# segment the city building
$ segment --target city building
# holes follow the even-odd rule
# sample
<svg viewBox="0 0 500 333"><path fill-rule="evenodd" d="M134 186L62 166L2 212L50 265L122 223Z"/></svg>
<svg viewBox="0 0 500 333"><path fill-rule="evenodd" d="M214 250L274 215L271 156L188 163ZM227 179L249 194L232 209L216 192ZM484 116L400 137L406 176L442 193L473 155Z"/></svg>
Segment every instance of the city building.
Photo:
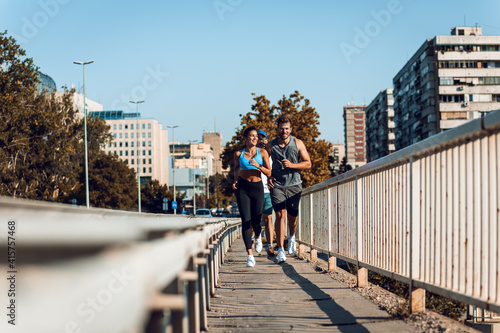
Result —
<svg viewBox="0 0 500 333"><path fill-rule="evenodd" d="M340 167L340 166L345 155L345 145L339 142L340 143L332 144L332 148L331 163L330 167L333 171L335 175L339 175Z"/></svg>
<svg viewBox="0 0 500 333"><path fill-rule="evenodd" d="M344 115L343 113L344 121L345 143L346 145L345 150L346 162L354 168L366 164L367 160L366 161L365 118L365 114L366 106L357 106L349 105L344 107Z"/></svg>
<svg viewBox="0 0 500 333"><path fill-rule="evenodd" d="M393 79L394 88L395 132L395 148L400 149L447 129L455 127L476 118L480 117L482 113L500 109L500 36L490 36L482 35L482 27L456 27L451 30L451 35L439 35L425 41L422 45Z"/></svg>
<svg viewBox="0 0 500 333"><path fill-rule="evenodd" d="M366 109L366 145L367 163L387 155L395 151L394 139L395 139L394 129L395 125L394 120L394 111L393 107L394 103L393 93L393 89L391 88L382 91L376 96Z"/></svg>
<svg viewBox="0 0 500 333"><path fill-rule="evenodd" d="M208 181L210 176L214 175L214 166L213 168L214 156L213 151L210 144L204 142L200 143L179 143L175 142L170 144L170 153L175 157L173 165L175 169L170 169L170 179L175 179L176 190L186 192L186 196L185 201L189 201L192 209L193 197L193 193L199 195L203 194L209 196L207 189L209 185Z"/></svg>
<svg viewBox="0 0 500 333"><path fill-rule="evenodd" d="M42 72L38 71L38 79L39 77L38 90L40 94L42 94L44 90L45 91L49 93L54 93L57 89L57 87L55 81L48 75Z"/></svg>
<svg viewBox="0 0 500 333"><path fill-rule="evenodd" d="M113 142L104 148L106 153L116 155L136 171L139 164L140 181L143 185L152 179L158 180L160 184L169 184L168 161L168 130L162 128L162 125L157 121L153 119L143 119L136 113L125 113L119 109L114 111L104 111L92 112L92 116L102 117L110 127L110 132L113 137Z"/></svg>
<svg viewBox="0 0 500 333"><path fill-rule="evenodd" d="M72 94L71 98L73 102L73 106L78 112L77 116L83 117L84 115L83 100L83 94L80 94L76 92ZM87 97L85 97L85 102L87 106L87 111L88 113L96 111L103 111L103 105ZM64 92L55 92L56 98L62 99Z"/></svg>
<svg viewBox="0 0 500 333"><path fill-rule="evenodd" d="M213 153L213 169L212 174L220 173L221 174L227 174L229 171L229 169L222 170L222 164L221 155L223 150L222 139L222 133L218 132L203 132L203 142L208 144L212 147Z"/></svg>

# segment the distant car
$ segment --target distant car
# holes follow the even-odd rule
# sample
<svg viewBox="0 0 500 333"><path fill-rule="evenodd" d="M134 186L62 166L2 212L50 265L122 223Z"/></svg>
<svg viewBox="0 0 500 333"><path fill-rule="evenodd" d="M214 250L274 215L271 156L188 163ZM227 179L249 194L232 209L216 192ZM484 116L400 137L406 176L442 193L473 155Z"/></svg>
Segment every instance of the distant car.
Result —
<svg viewBox="0 0 500 333"><path fill-rule="evenodd" d="M181 214L184 215L192 215L190 211L184 210L184 212L183 210Z"/></svg>
<svg viewBox="0 0 500 333"><path fill-rule="evenodd" d="M200 208L202 209L197 209L195 215L193 216L202 217L212 217L212 214L210 210L205 208Z"/></svg>
<svg viewBox="0 0 500 333"><path fill-rule="evenodd" d="M223 217L224 210L219 208L220 209L216 209L213 215L216 217Z"/></svg>

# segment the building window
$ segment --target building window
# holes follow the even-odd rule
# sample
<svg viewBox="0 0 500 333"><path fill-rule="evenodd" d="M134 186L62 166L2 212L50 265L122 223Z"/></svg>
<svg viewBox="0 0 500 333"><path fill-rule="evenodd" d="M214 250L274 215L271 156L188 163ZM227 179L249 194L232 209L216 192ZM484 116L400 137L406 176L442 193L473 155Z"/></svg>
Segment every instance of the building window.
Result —
<svg viewBox="0 0 500 333"><path fill-rule="evenodd" d="M148 132L148 138L151 138L151 132Z"/></svg>
<svg viewBox="0 0 500 333"><path fill-rule="evenodd" d="M150 157L148 160L148 164L152 164L152 160Z"/></svg>
<svg viewBox="0 0 500 333"><path fill-rule="evenodd" d="M117 146L117 142L114 142L114 146L116 149Z"/></svg>
<svg viewBox="0 0 500 333"><path fill-rule="evenodd" d="M143 132L142 134L142 138L145 138L145 134L147 133Z"/></svg>
<svg viewBox="0 0 500 333"><path fill-rule="evenodd" d="M117 155L117 151L115 149L114 154Z"/></svg>
<svg viewBox="0 0 500 333"><path fill-rule="evenodd" d="M125 147L128 147L128 142L125 142Z"/></svg>
<svg viewBox="0 0 500 333"><path fill-rule="evenodd" d="M128 133L125 133L125 137L127 140L128 137Z"/></svg>
<svg viewBox="0 0 500 333"><path fill-rule="evenodd" d="M131 143L131 147L134 147L134 141L131 141L130 145Z"/></svg>
<svg viewBox="0 0 500 333"><path fill-rule="evenodd" d="M151 150L148 150L148 155L151 156L152 152Z"/></svg>
<svg viewBox="0 0 500 333"><path fill-rule="evenodd" d="M108 147L111 147L112 145L113 144L109 143Z"/></svg>
<svg viewBox="0 0 500 333"><path fill-rule="evenodd" d="M134 137L134 133L131 133L131 137L133 140Z"/></svg>
<svg viewBox="0 0 500 333"><path fill-rule="evenodd" d="M119 130L122 130L122 124L119 124Z"/></svg>
<svg viewBox="0 0 500 333"><path fill-rule="evenodd" d="M119 138L122 139L122 133L119 133Z"/></svg>
<svg viewBox="0 0 500 333"><path fill-rule="evenodd" d="M124 126L125 129L128 129L128 125L126 123Z"/></svg>
<svg viewBox="0 0 500 333"><path fill-rule="evenodd" d="M493 94L492 97L492 101L495 102L500 102L500 94Z"/></svg>
<svg viewBox="0 0 500 333"><path fill-rule="evenodd" d="M119 142L119 147L122 147L122 142Z"/></svg>
<svg viewBox="0 0 500 333"><path fill-rule="evenodd" d="M151 129L151 125L152 124L148 123L148 129Z"/></svg>
<svg viewBox="0 0 500 333"><path fill-rule="evenodd" d="M125 162L127 164L129 164L128 159L126 159Z"/></svg>
<svg viewBox="0 0 500 333"><path fill-rule="evenodd" d="M142 143L143 148L144 147L146 146L146 142L144 140Z"/></svg>
<svg viewBox="0 0 500 333"><path fill-rule="evenodd" d="M147 168L143 167L143 173L146 173L146 169Z"/></svg>
<svg viewBox="0 0 500 333"><path fill-rule="evenodd" d="M145 129L145 124L142 124L142 129Z"/></svg>
<svg viewBox="0 0 500 333"><path fill-rule="evenodd" d="M148 147L151 147L151 141L148 141Z"/></svg>
<svg viewBox="0 0 500 333"><path fill-rule="evenodd" d="M134 159L131 159L131 163L133 166L134 163Z"/></svg>
<svg viewBox="0 0 500 333"><path fill-rule="evenodd" d="M132 123L131 125L131 130L135 129L134 128L134 125Z"/></svg>
<svg viewBox="0 0 500 333"><path fill-rule="evenodd" d="M131 150L131 156L134 156L134 150Z"/></svg>
<svg viewBox="0 0 500 333"><path fill-rule="evenodd" d="M146 152L147 151L143 150L143 156L146 156Z"/></svg>
<svg viewBox="0 0 500 333"><path fill-rule="evenodd" d="M149 167L149 173L152 173L152 169L153 168Z"/></svg>
<svg viewBox="0 0 500 333"><path fill-rule="evenodd" d="M128 156L128 150L125 151L125 156Z"/></svg>
<svg viewBox="0 0 500 333"><path fill-rule="evenodd" d="M120 157L121 156L123 155L121 149L119 152Z"/></svg>
<svg viewBox="0 0 500 333"><path fill-rule="evenodd" d="M116 133L113 134L114 139L118 138L117 137Z"/></svg>

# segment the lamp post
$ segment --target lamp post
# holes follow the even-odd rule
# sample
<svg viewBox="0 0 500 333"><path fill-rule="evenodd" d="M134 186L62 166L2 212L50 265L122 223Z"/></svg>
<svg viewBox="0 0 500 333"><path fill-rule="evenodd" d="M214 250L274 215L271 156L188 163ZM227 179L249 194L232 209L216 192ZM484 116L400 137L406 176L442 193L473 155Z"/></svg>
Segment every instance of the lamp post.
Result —
<svg viewBox="0 0 500 333"><path fill-rule="evenodd" d="M173 155L172 153L173 163L172 169L173 177L173 192L174 201L176 201L176 196L175 177L175 148L174 139L175 141L174 133L174 129L180 126L176 125L173 125L171 126L167 126L167 128L171 128L172 130L172 139ZM174 208L174 215L176 215L177 208Z"/></svg>
<svg viewBox="0 0 500 333"><path fill-rule="evenodd" d="M141 201L140 180L140 157L139 152L140 154L139 135L139 125L138 121L139 117L138 108L138 104L145 102L145 100L135 101L130 99L130 103L132 103L136 104L136 125L137 145L137 171L138 191L138 212L141 212Z"/></svg>
<svg viewBox="0 0 500 333"><path fill-rule="evenodd" d="M196 188L195 172L194 157L193 159L193 216L196 212L196 192L195 194ZM195 143L199 140L188 140L190 143L191 144Z"/></svg>
<svg viewBox="0 0 500 333"><path fill-rule="evenodd" d="M85 65L93 63L95 61L91 60L86 62L76 61L72 62L78 65L82 65L83 71L83 96L84 118L84 130L85 162L85 166L86 200L86 206L88 210L90 206L89 203L89 190L88 167L88 153L87 130L87 115L86 100L85 95L86 97L85 86Z"/></svg>

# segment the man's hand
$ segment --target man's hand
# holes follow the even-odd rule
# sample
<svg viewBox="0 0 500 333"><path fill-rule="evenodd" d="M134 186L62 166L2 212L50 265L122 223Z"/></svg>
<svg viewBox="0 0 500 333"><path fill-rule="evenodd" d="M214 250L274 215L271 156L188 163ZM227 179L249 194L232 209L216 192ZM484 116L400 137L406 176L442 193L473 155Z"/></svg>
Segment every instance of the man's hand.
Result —
<svg viewBox="0 0 500 333"><path fill-rule="evenodd" d="M267 183L269 184L267 184L269 189L270 189L274 188L274 184L275 178L273 177L269 177Z"/></svg>
<svg viewBox="0 0 500 333"><path fill-rule="evenodd" d="M237 189L238 181L237 181L235 182L234 182L232 186L233 190L236 190Z"/></svg>
<svg viewBox="0 0 500 333"><path fill-rule="evenodd" d="M283 158L282 163L283 168L291 168L292 166L292 162L288 161L290 160L284 159Z"/></svg>

